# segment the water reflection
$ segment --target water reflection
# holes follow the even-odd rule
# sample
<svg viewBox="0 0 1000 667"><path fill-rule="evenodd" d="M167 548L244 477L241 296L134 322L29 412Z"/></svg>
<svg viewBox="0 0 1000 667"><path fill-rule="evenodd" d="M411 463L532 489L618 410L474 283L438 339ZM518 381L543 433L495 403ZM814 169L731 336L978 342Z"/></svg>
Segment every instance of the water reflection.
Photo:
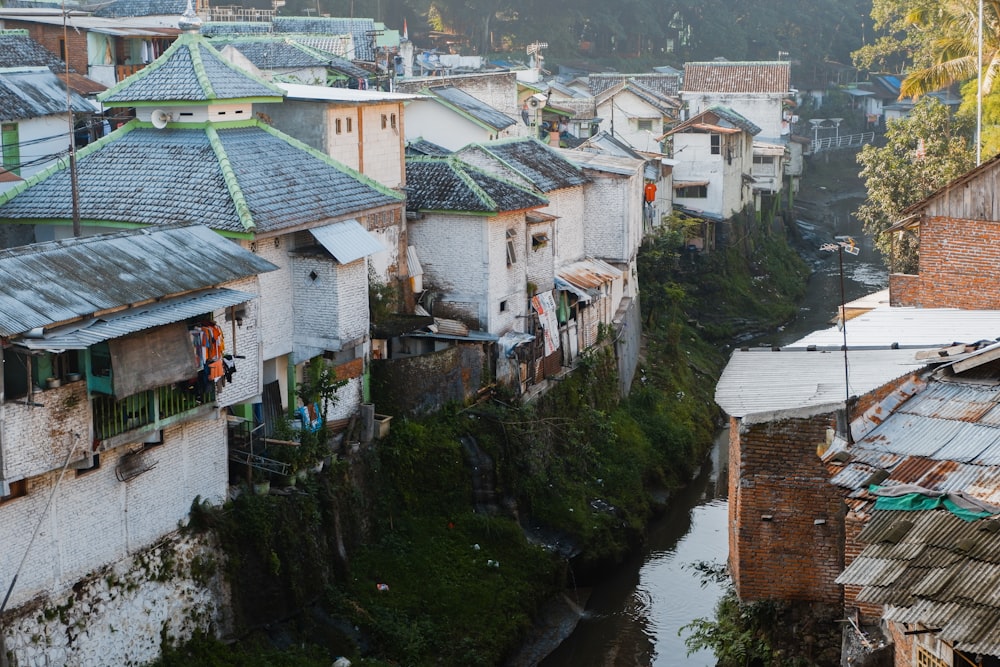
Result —
<svg viewBox="0 0 1000 667"><path fill-rule="evenodd" d="M724 562L727 556L727 462L728 432L723 430L716 439L711 457L691 484L672 500L669 511L650 525L646 548L593 590L588 603L587 612L573 634L540 665L546 667L636 667L665 666L712 667L716 662L711 653L703 652L687 657L683 639L677 632L694 618L711 617L722 589L714 583L702 588L699 576L690 566L697 561Z"/></svg>

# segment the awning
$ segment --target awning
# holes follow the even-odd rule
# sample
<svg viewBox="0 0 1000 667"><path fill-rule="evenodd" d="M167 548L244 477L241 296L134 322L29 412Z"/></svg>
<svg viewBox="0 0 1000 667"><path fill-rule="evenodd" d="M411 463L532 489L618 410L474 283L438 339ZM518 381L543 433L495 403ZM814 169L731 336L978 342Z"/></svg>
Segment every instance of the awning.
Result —
<svg viewBox="0 0 1000 667"><path fill-rule="evenodd" d="M597 289L622 277L622 271L601 260L593 258L587 258L559 269L555 278L556 285L561 287L560 283L567 283L572 287L568 289L579 296L581 292L588 295L587 300L591 297L597 295Z"/></svg>
<svg viewBox="0 0 1000 667"><path fill-rule="evenodd" d="M554 283L557 288L563 291L569 292L577 296L578 300L582 302L589 302L591 299L591 295L585 290L579 288L567 281L563 280L557 276L554 279Z"/></svg>
<svg viewBox="0 0 1000 667"><path fill-rule="evenodd" d="M674 181L672 186L675 190L684 188L706 186L710 184L710 182L706 180L701 181Z"/></svg>
<svg viewBox="0 0 1000 667"><path fill-rule="evenodd" d="M222 308L239 304L257 298L257 294L222 288L210 289L159 301L59 328L36 337L22 337L14 340L15 344L34 350L60 351L71 349L86 349L95 344L128 335L136 332L201 316Z"/></svg>
<svg viewBox="0 0 1000 667"><path fill-rule="evenodd" d="M373 236L355 219L351 219L309 230L316 240L341 264L347 264L362 258L386 250L379 241Z"/></svg>

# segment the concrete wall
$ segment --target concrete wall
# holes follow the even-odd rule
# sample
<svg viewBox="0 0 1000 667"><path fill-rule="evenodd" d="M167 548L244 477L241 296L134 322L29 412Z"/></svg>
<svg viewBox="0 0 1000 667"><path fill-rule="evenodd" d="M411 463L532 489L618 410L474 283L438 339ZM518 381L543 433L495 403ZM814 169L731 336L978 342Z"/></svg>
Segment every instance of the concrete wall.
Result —
<svg viewBox="0 0 1000 667"><path fill-rule="evenodd" d="M51 156L64 154L69 145L69 122L67 114L57 114L12 122L17 125L20 161L23 166L18 174L25 179L53 165L57 159Z"/></svg>
<svg viewBox="0 0 1000 667"><path fill-rule="evenodd" d="M408 142L422 138L454 151L472 142L482 142L497 138L497 134L459 114L445 107L433 99L428 98L411 101L407 106L405 112L405 137Z"/></svg>
<svg viewBox="0 0 1000 667"><path fill-rule="evenodd" d="M146 664L160 657L163 638L178 644L191 638L195 631L228 633L231 629L231 620L226 612L229 595L224 579L221 575L223 554L211 544L199 538L172 534L154 546L96 570L72 586L65 584L17 608L8 608L4 616L3 643L17 665L133 665Z"/></svg>
<svg viewBox="0 0 1000 667"><path fill-rule="evenodd" d="M549 205L540 210L545 213L556 216L553 244L553 259L557 268L582 259L585 255L585 236L586 204L585 185L553 191L547 194Z"/></svg>
<svg viewBox="0 0 1000 667"><path fill-rule="evenodd" d="M754 93L709 93L693 91L685 91L680 95L688 108L690 118L714 106L723 106L731 109L761 128L761 132L756 136L760 139L776 139L782 136L782 100L788 95L780 94Z"/></svg>
<svg viewBox="0 0 1000 667"><path fill-rule="evenodd" d="M610 133L617 139L625 142L637 150L644 151L659 152L660 145L656 138L663 134L664 117L660 111L628 90L624 90L596 105L597 116L601 118L600 130ZM639 129L639 120L652 120L652 131Z"/></svg>
<svg viewBox="0 0 1000 667"><path fill-rule="evenodd" d="M743 601L770 599L817 602L834 605L842 604L842 588L833 582L844 567L843 524L843 503L835 487L829 484L827 471L817 452L826 445L827 429L836 426L836 414L825 413L784 418L753 424L732 419L730 429L729 515L730 521L730 567L737 593Z"/></svg>
<svg viewBox="0 0 1000 667"><path fill-rule="evenodd" d="M480 344L460 344L432 353L395 360L376 360L372 362L372 397L380 411L395 415L423 415L431 413L449 403L466 403L474 398L481 387L492 378L482 376L487 365L486 353Z"/></svg>
<svg viewBox="0 0 1000 667"><path fill-rule="evenodd" d="M397 92L406 93L418 93L425 88L441 85L450 85L463 91L514 119L519 120L520 107L518 103L518 90L515 72L499 72L497 73L483 73L437 77L427 77L397 80L396 85Z"/></svg>
<svg viewBox="0 0 1000 667"><path fill-rule="evenodd" d="M225 421L215 412L211 417L163 430L163 444L147 447L141 456L156 466L125 483L116 478L116 467L124 455L137 446L122 447L100 453L100 466L88 472L69 470L61 478L58 470L27 478L27 494L0 504L0 572L5 573L5 586L16 571L35 531L39 529L11 597L10 606L15 607L49 591L60 591L93 571L123 559L171 533L188 514L193 499L197 496L216 504L225 501L228 478ZM47 513L45 506L55 484L59 484Z"/></svg>
<svg viewBox="0 0 1000 667"><path fill-rule="evenodd" d="M742 182L742 173L750 173L750 161L752 157L752 140L744 133L733 135L721 135L721 153L713 155L710 149L711 133L679 133L674 136L673 152L677 162L673 170L673 183L686 182L709 181L707 198L683 198L674 193L674 203L694 210L703 211L714 216L727 218L742 210L747 202L744 196L745 189ZM726 158L731 149L733 157L731 161Z"/></svg>
<svg viewBox="0 0 1000 667"><path fill-rule="evenodd" d="M584 231L585 240L584 251L586 255L599 258L612 263L628 263L634 260L642 238L643 177L640 170L629 176L587 170L587 175L593 180L585 188L585 208L587 212Z"/></svg>

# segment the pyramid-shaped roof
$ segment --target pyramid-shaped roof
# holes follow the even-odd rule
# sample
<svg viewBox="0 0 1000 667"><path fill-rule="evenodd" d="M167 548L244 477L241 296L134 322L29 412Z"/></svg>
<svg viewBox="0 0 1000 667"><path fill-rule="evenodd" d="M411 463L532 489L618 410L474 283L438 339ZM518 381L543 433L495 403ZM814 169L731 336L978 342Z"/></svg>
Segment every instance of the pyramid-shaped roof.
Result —
<svg viewBox="0 0 1000 667"><path fill-rule="evenodd" d="M441 211L483 213L497 213L546 206L548 199L508 182L492 176L454 157L408 157L406 161L407 191L407 209L419 211Z"/></svg>
<svg viewBox="0 0 1000 667"><path fill-rule="evenodd" d="M77 174L80 221L85 225L131 227L191 222L236 236L269 235L360 214L373 208L398 203L404 198L396 192L257 120L220 124L207 123L157 129L145 122L135 121L77 152ZM66 160L0 195L0 222L28 223L49 222L64 223L72 219L70 174Z"/></svg>
<svg viewBox="0 0 1000 667"><path fill-rule="evenodd" d="M213 101L250 102L276 102L285 95L282 90L229 62L198 33L184 33L155 61L98 97L107 106L148 106L183 103L204 103Z"/></svg>

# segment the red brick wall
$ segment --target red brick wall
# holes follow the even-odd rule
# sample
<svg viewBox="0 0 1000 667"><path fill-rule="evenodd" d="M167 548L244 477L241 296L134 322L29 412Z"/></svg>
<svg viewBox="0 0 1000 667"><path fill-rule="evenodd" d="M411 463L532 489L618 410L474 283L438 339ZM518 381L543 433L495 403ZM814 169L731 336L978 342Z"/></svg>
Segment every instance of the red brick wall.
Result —
<svg viewBox="0 0 1000 667"><path fill-rule="evenodd" d="M31 22L22 22L14 20L4 20L4 27L8 29L20 29L27 30L30 37L41 44L45 48L58 57L63 57L60 50L60 43L64 36L63 30L60 26L42 25ZM87 47L87 33L69 28L65 33L69 65L76 73L88 75Z"/></svg>
<svg viewBox="0 0 1000 667"><path fill-rule="evenodd" d="M1000 230L1000 222L994 221L955 219L944 217L933 217L921 221L920 233L919 290L918 305L925 308L940 307L952 307L966 309L1000 309L1000 245L997 241Z"/></svg>
<svg viewBox="0 0 1000 667"><path fill-rule="evenodd" d="M742 600L780 599L842 604L842 589L834 581L843 568L843 503L837 489L829 483L827 470L816 452L825 445L827 429L835 426L836 414L825 414L807 418L798 418L744 426L730 455L730 565L737 592Z"/></svg>
<svg viewBox="0 0 1000 667"><path fill-rule="evenodd" d="M890 305L894 307L914 307L919 306L919 298L920 276L909 274L890 274L889 279Z"/></svg>

